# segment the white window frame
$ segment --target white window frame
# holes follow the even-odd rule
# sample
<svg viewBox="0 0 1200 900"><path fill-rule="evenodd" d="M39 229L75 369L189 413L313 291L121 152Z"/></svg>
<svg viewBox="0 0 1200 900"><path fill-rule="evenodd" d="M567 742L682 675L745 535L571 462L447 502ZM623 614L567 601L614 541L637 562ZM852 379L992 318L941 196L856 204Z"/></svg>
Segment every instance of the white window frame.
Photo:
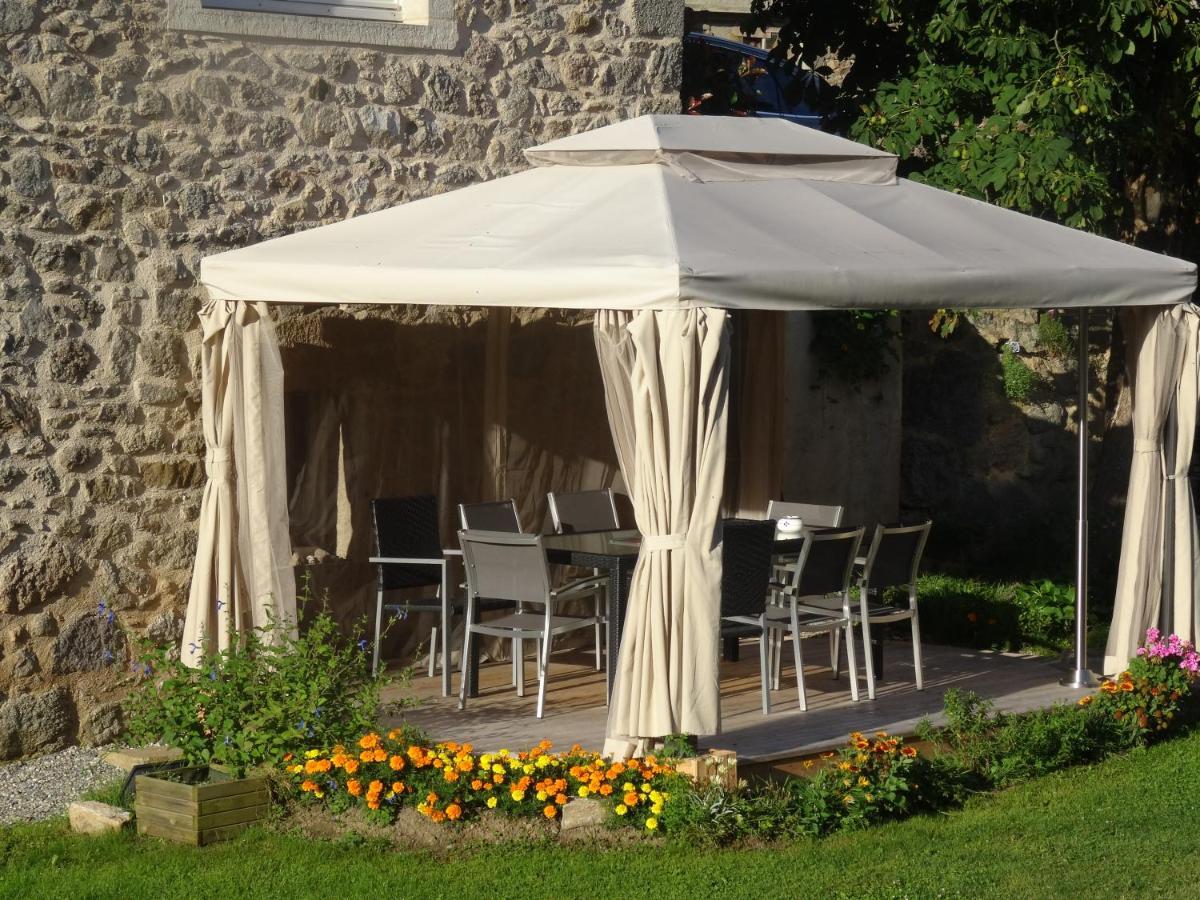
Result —
<svg viewBox="0 0 1200 900"><path fill-rule="evenodd" d="M252 12L290 14L304 16L330 17L387 21L404 21L403 10L400 0L201 0L201 8L232 10Z"/></svg>
<svg viewBox="0 0 1200 900"><path fill-rule="evenodd" d="M167 0L167 29L192 33L221 35L252 39L329 44L343 44L452 52L459 47L460 33L453 0Z"/></svg>

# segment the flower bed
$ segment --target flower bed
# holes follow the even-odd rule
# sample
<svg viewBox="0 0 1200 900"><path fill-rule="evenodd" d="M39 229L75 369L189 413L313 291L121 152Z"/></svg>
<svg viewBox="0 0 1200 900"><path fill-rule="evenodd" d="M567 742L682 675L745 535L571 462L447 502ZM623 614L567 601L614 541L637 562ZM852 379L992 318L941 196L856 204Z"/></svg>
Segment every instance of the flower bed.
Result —
<svg viewBox="0 0 1200 900"><path fill-rule="evenodd" d="M1081 706L1095 705L1111 715L1115 721L1124 723L1140 738L1167 731L1190 698L1192 685L1200 674L1200 655L1192 644L1173 634L1164 639L1156 627L1147 630L1146 644L1139 648L1128 669L1114 679L1104 679L1097 695L1085 697L1079 701Z"/></svg>
<svg viewBox="0 0 1200 900"><path fill-rule="evenodd" d="M454 822L492 809L507 815L558 818L564 805L572 798L594 798L609 807L614 820L655 832L677 776L672 766L653 757L614 762L575 746L565 753L550 753L551 743L544 741L528 751L475 754L471 745L447 742L426 746L404 740L404 734L399 728L382 735L373 731L361 737L352 749L342 745L308 750L303 761L286 757L286 771L304 800L324 804L336 812L361 805L372 818L390 823L400 808L411 805L434 822Z"/></svg>

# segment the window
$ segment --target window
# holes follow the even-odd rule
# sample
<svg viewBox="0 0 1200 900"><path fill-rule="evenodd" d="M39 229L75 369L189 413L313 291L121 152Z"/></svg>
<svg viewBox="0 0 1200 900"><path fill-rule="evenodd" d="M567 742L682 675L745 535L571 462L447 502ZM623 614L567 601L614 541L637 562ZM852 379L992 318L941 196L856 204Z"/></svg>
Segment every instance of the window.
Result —
<svg viewBox="0 0 1200 900"><path fill-rule="evenodd" d="M288 13L296 15L396 21L403 21L401 0L201 0L201 8L252 11L268 13Z"/></svg>
<svg viewBox="0 0 1200 900"><path fill-rule="evenodd" d="M453 0L167 0L167 27L174 30L241 37L328 44L344 44L444 51L457 49L460 38Z"/></svg>

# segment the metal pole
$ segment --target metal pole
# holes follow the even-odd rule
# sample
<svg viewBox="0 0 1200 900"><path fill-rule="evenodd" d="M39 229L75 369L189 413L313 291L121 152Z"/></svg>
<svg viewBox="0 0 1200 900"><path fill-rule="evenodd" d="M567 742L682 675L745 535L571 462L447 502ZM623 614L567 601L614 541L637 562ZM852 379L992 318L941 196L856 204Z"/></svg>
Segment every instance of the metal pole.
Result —
<svg viewBox="0 0 1200 900"><path fill-rule="evenodd" d="M1077 456L1077 505L1075 586L1076 590L1075 633L1075 657L1073 671L1061 681L1063 685L1078 688L1092 688L1099 682L1087 666L1087 608L1088 562L1088 404L1089 397L1088 309L1083 307L1079 312L1079 329L1077 341L1078 356L1077 363L1078 387L1077 409L1078 431Z"/></svg>

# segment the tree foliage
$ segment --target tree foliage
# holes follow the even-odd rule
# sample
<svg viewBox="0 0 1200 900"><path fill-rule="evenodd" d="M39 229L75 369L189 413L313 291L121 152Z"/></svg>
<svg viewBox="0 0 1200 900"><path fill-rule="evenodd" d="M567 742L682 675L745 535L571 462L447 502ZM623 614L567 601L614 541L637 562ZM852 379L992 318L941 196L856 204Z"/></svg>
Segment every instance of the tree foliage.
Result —
<svg viewBox="0 0 1200 900"><path fill-rule="evenodd" d="M834 129L897 154L907 177L1087 230L1195 259L1200 248L1200 162L1200 9L1190 0L842 0L836 4L811 0L754 0L749 30L773 23L781 25L778 54L818 69L831 50L840 60L854 60L830 119Z"/></svg>

